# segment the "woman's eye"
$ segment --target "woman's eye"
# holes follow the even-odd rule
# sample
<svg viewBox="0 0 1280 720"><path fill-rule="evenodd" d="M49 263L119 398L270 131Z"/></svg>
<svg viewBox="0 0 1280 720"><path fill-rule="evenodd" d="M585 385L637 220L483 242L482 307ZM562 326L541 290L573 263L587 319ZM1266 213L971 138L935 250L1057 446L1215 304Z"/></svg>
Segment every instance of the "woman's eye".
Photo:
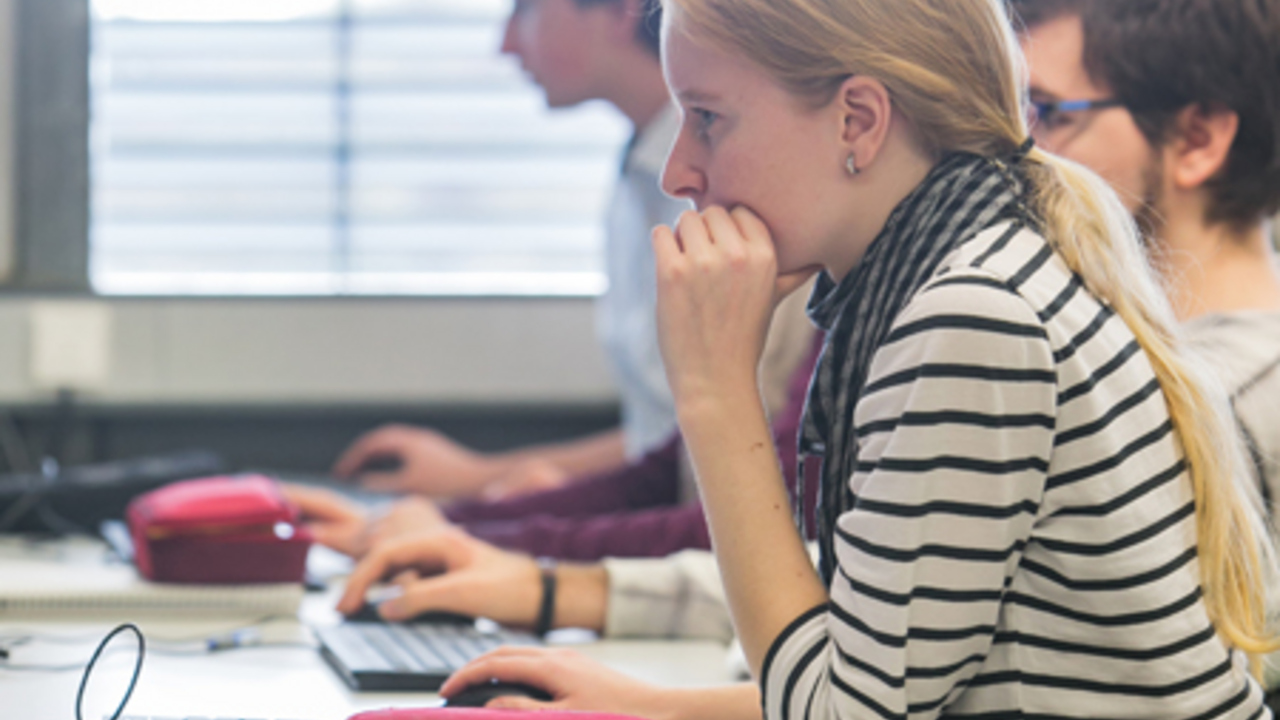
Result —
<svg viewBox="0 0 1280 720"><path fill-rule="evenodd" d="M713 112L699 108L695 108L691 111L694 117L695 129L700 138L705 139L718 116Z"/></svg>

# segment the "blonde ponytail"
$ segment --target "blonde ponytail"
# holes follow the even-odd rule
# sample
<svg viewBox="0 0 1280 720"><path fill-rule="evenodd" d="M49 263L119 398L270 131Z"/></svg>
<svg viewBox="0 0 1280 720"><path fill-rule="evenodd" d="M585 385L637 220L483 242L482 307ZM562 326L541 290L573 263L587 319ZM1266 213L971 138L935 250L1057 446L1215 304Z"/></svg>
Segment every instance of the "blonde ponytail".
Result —
<svg viewBox="0 0 1280 720"><path fill-rule="evenodd" d="M926 149L938 154L961 151L989 157L1009 157L1028 135L1023 104L1024 66L1003 0L665 0L667 24L721 49L750 59L795 96L817 107L829 101L838 86L852 74L866 74L882 82ZM1215 628L1227 643L1256 657L1277 647L1267 632L1263 567L1272 555L1256 509L1249 501L1240 446L1223 400L1211 390L1216 384L1182 351L1175 318L1149 264L1131 216L1105 182L1081 167L1038 150L1025 160L1033 207L1043 222L1045 235L1095 296L1112 307L1133 332L1156 373L1188 465L1195 498L1198 553L1204 601Z"/></svg>
<svg viewBox="0 0 1280 720"><path fill-rule="evenodd" d="M1156 374L1187 463L1195 497L1198 555L1204 599L1211 620L1224 640L1252 656L1255 670L1260 672L1260 656L1278 648L1267 628L1264 563L1273 559L1260 508L1247 477L1242 450L1222 392L1210 392L1219 385L1201 364L1184 354L1173 312L1140 245L1136 226L1120 201L1099 177L1070 162L1043 152L1033 152L1029 161L1034 206L1045 226L1046 234L1070 268L1079 275L1092 293L1114 310L1134 334Z"/></svg>

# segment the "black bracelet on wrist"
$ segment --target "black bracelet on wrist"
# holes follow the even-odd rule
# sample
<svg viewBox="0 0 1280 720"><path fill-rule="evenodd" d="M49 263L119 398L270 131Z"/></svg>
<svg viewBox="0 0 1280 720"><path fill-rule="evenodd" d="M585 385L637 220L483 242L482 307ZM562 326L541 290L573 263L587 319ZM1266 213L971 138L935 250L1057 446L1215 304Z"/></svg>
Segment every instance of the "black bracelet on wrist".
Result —
<svg viewBox="0 0 1280 720"><path fill-rule="evenodd" d="M555 560L548 558L538 558L537 562L541 577L542 593L541 601L533 632L539 637L543 637L553 628L557 581Z"/></svg>

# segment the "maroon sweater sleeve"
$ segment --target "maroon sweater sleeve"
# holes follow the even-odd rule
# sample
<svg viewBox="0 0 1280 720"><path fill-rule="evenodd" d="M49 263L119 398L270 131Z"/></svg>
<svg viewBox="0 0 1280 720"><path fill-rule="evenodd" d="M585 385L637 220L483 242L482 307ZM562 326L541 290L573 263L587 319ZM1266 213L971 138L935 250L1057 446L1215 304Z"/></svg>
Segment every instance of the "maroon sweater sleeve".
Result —
<svg viewBox="0 0 1280 720"><path fill-rule="evenodd" d="M474 536L504 548L536 555L576 561L591 561L606 557L659 557L686 549L710 549L710 539L700 503L675 506L678 495L679 458L684 449L679 435L632 465L563 488L498 503L472 503L451 508L447 515ZM806 362L793 374L786 408L772 421L782 474L795 503L797 438L809 381L821 342L816 342ZM809 483L803 500L806 515L811 517L816 499L816 483Z"/></svg>
<svg viewBox="0 0 1280 720"><path fill-rule="evenodd" d="M518 521L498 521L470 523L465 526L469 534L501 547L521 551L534 555L576 561L594 561L606 557L660 557L686 549L710 549L710 540L700 503L603 515L585 518L566 518L547 516L537 516Z"/></svg>

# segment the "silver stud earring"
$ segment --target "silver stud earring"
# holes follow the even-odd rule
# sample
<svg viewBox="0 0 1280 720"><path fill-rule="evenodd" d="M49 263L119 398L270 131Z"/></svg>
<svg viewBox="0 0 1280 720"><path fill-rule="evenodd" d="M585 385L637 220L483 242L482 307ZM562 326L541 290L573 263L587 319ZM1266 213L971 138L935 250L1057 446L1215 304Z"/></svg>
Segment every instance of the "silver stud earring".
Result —
<svg viewBox="0 0 1280 720"><path fill-rule="evenodd" d="M857 166L855 154L850 153L846 160L845 167L847 174L851 177L859 175L861 171Z"/></svg>

